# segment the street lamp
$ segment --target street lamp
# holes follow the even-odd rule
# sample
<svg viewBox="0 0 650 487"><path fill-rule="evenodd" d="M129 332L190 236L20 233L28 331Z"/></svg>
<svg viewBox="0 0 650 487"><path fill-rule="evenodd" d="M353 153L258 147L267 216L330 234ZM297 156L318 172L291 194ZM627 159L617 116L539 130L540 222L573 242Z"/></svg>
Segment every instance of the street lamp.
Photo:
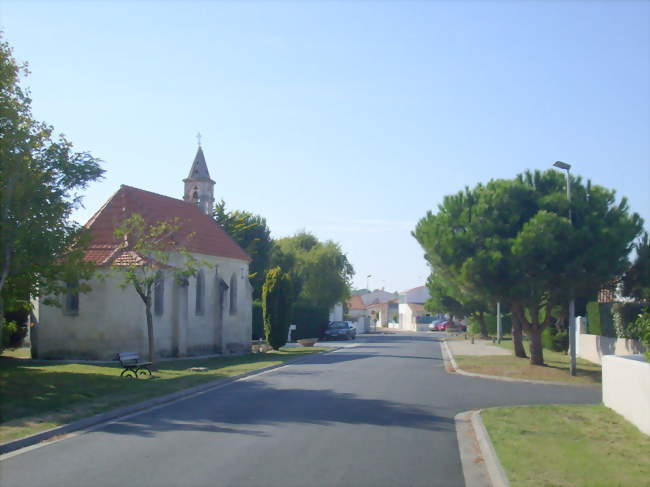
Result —
<svg viewBox="0 0 650 487"><path fill-rule="evenodd" d="M575 300L573 294L573 289L570 290L569 311L569 338L570 360L570 376L576 376L576 345L575 322ZM566 186L567 198L569 206L569 220L572 225L571 196L571 192L570 173L571 165L560 161L556 161L553 166L566 171Z"/></svg>

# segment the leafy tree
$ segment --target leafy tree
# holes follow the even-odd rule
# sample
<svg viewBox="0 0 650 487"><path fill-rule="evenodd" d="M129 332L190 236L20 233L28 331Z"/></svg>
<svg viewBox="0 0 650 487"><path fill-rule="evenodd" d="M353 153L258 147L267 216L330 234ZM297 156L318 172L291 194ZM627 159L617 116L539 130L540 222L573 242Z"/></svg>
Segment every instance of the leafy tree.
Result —
<svg viewBox="0 0 650 487"><path fill-rule="evenodd" d="M488 338L488 331L485 319L485 315L489 310L488 304L479 297L468 292L459 287L457 283L452 279L444 276L442 270L433 270L427 281L427 286L429 291L430 297L426 304L427 309L432 312L443 312L460 318L465 317L474 318L479 326L479 331L482 338Z"/></svg>
<svg viewBox="0 0 650 487"><path fill-rule="evenodd" d="M121 288L133 286L144 305L145 310L148 340L148 360L154 363L155 353L155 345L153 319L151 308L154 289L159 276L171 276L177 280L184 281L197 272L200 262L175 241L174 234L180 225L177 221L164 221L148 224L140 214L135 213L122 222L115 232L116 237L124 239L124 244L121 251L129 254L129 258L124 260L124 264L119 265L119 270L122 277Z"/></svg>
<svg viewBox="0 0 650 487"><path fill-rule="evenodd" d="M223 200L215 205L212 215L219 225L251 256L252 260L249 266L249 277L253 290L253 299L260 299L263 285L267 271L270 265L271 254L273 247L273 242L265 218L246 211L233 210L228 211Z"/></svg>
<svg viewBox="0 0 650 487"><path fill-rule="evenodd" d="M66 291L65 283L89 278L93 270L91 265L83 261L85 246L90 242L83 228L71 220L71 212L80 205L81 197L79 192L91 182L100 178L103 172L99 165L100 161L86 152L74 152L72 145L64 136L53 137L53 127L33 119L29 92L20 87L19 78L28 74L26 66L17 63L8 44L0 40L0 150L0 299L0 317L4 323L5 303L10 311L29 306L29 296L51 296ZM80 291L88 288L82 285Z"/></svg>
<svg viewBox="0 0 650 487"><path fill-rule="evenodd" d="M599 287L626 268L631 243L641 230L642 223L638 214L630 214L625 198L616 204L614 192L590 183L582 184L580 178L572 177L572 223L568 219L568 203L566 199L564 177L555 171L525 173L512 180L496 180L445 198L437 214L429 213L419 222L414 234L425 250L427 259L435 265L442 266L461 286L491 302L500 301L508 305L513 315L513 334L517 333L515 326L521 325L531 341L531 364L543 365L541 333L551 321L553 309L571 296L589 296Z"/></svg>
<svg viewBox="0 0 650 487"><path fill-rule="evenodd" d="M273 349L277 350L286 344L293 305L291 287L291 281L288 275L282 271L281 267L274 267L267 272L267 276L263 286L262 299L264 329L266 340Z"/></svg>
<svg viewBox="0 0 650 487"><path fill-rule="evenodd" d="M301 232L293 236L281 239L276 242L276 249L273 256L273 262L285 269L290 274L295 287L294 292L296 298L306 303L330 309L335 303L346 300L350 294L350 280L354 273L354 269L338 244L332 241L321 242L312 234L305 232Z"/></svg>
<svg viewBox="0 0 650 487"><path fill-rule="evenodd" d="M640 301L650 302L650 242L647 233L644 233L640 239L635 244L636 257L634 262L625 274L623 278L624 294L627 296L632 297Z"/></svg>

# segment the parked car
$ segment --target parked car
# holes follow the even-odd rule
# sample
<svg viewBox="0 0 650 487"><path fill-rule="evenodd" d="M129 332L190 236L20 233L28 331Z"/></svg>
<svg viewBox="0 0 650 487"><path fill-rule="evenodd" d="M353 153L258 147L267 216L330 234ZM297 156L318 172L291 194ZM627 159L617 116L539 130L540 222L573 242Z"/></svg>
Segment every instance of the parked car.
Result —
<svg viewBox="0 0 650 487"><path fill-rule="evenodd" d="M343 339L350 340L356 338L356 330L353 325L349 322L343 321L335 321L330 323L324 333L324 339Z"/></svg>
<svg viewBox="0 0 650 487"><path fill-rule="evenodd" d="M460 331L466 331L466 325L459 322L455 322L450 319L448 320L444 320L436 325L436 331L451 331L452 329Z"/></svg>
<svg viewBox="0 0 650 487"><path fill-rule="evenodd" d="M429 330L432 331L437 331L437 330L436 326L441 323L447 320L444 319L438 319L434 321L428 325Z"/></svg>

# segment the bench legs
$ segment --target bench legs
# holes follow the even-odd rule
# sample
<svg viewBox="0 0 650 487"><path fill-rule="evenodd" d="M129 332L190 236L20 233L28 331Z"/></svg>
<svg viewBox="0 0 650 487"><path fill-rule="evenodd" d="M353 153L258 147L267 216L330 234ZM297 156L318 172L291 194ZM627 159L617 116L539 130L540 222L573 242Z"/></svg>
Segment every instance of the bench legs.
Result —
<svg viewBox="0 0 650 487"><path fill-rule="evenodd" d="M138 378L138 374L143 376L147 375L152 376L151 372L148 367L138 368L140 367L128 367L123 370L120 375L122 377Z"/></svg>

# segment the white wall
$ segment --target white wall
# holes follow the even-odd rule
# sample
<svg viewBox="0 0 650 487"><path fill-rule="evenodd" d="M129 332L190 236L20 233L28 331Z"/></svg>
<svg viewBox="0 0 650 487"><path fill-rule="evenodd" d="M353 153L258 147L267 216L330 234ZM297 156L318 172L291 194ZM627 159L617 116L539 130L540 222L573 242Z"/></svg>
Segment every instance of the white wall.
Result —
<svg viewBox="0 0 650 487"><path fill-rule="evenodd" d="M630 355L642 353L643 349L639 342L631 339L613 338L596 335L586 334L579 334L576 349L577 355L582 358L598 364L602 364L602 358L607 355Z"/></svg>
<svg viewBox="0 0 650 487"><path fill-rule="evenodd" d="M617 412L639 428L644 433L650 436L650 364L640 355L619 356L615 355L608 355L603 357L602 379L603 397L603 403Z"/></svg>
<svg viewBox="0 0 650 487"><path fill-rule="evenodd" d="M250 285L248 281L248 263L244 261L195 254L202 263L205 280L204 307L203 314L196 314L196 277L191 277L185 288L176 283L172 276L165 276L164 295L164 310L161 316L154 315L154 335L158 356L192 355L227 351L229 345L234 343L234 348L246 349L250 348L252 319L252 299ZM147 354L147 337L145 308L141 299L130 285L123 289L119 286L123 279L121 271L99 270L98 277L89 282L93 291L79 295L79 312L75 315L67 315L62 308L44 305L42 301L37 304L37 324L32 330L33 353L35 357L49 359L97 359L110 360L117 352L130 351L137 352L144 358ZM234 316L229 313L229 293L225 294L224 309L220 310L219 289L217 275L229 285L233 273L237 283L237 312Z"/></svg>
<svg viewBox="0 0 650 487"><path fill-rule="evenodd" d="M330 322L335 321L342 321L343 319L343 307L342 303L336 303L331 309L329 315L329 320Z"/></svg>

